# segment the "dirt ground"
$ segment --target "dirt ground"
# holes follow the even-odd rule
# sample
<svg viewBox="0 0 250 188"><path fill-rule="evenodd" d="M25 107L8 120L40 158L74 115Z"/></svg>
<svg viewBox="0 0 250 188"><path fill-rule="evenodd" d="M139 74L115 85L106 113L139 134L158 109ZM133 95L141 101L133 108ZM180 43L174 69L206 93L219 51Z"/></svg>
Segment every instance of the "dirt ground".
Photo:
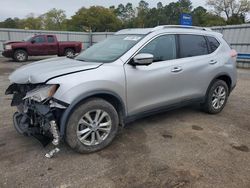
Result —
<svg viewBox="0 0 250 188"><path fill-rule="evenodd" d="M16 109L10 107L10 96L5 96L4 92L9 84L8 76L11 72L22 64L12 62L2 58L0 62L0 188L26 187L58 187L62 188L73 187L116 187L120 188L127 187L173 187L177 188L184 187L201 187L250 188L250 70L238 69L239 77L237 86L231 95L223 112L217 115L209 115L199 111L196 107L188 107L152 116L132 123L126 126L122 132L109 147L99 152L86 155L76 153L64 144L60 153L54 159L47 159L43 156L50 148L44 148L34 139L19 135L14 129L12 122L12 115Z"/></svg>

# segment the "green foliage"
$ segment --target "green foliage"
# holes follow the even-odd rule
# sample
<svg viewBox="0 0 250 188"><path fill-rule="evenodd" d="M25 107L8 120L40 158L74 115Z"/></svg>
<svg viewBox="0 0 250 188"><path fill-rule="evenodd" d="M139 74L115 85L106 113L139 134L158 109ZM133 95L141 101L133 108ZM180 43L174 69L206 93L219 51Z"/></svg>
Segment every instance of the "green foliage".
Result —
<svg viewBox="0 0 250 188"><path fill-rule="evenodd" d="M0 27L5 28L18 28L19 26L19 21L21 21L17 18L11 19L13 18L7 18L5 21L1 22L0 23Z"/></svg>
<svg viewBox="0 0 250 188"><path fill-rule="evenodd" d="M25 18L27 19L23 19L19 21L19 28L29 29L33 29L37 30L42 29L42 21L41 17L35 17L34 14L30 14Z"/></svg>
<svg viewBox="0 0 250 188"><path fill-rule="evenodd" d="M207 11L206 9L200 6L193 10L191 14L192 14L193 18L193 24L199 26L213 26L226 25L226 21L221 17L208 12Z"/></svg>
<svg viewBox="0 0 250 188"><path fill-rule="evenodd" d="M158 2L156 7L150 8L148 2L141 0L135 8L132 3L120 4L117 6L110 6L108 9L101 6L92 6L88 8L82 7L69 19L66 18L66 15L64 10L54 8L40 16L36 17L32 13L23 19L13 18L15 19L9 18L2 22L0 22L0 27L7 28L37 29L56 30L83 31L91 31L95 32L106 31L116 31L123 28L153 27L159 25L173 24L178 26L181 13L188 13L192 15L193 19L193 25L202 26L213 26L231 24L238 24L245 23L245 17L250 8L250 4L249 0L207 0L207 4L212 7L216 14L207 11L204 7L200 6L193 9L191 0L179 0L165 5L161 2Z"/></svg>
<svg viewBox="0 0 250 188"><path fill-rule="evenodd" d="M90 30L94 32L99 31L115 31L121 27L121 22L116 16L112 10L99 6L93 6L88 9L84 8L84 7L78 10L74 16L68 21L68 30L77 31L90 31Z"/></svg>
<svg viewBox="0 0 250 188"><path fill-rule="evenodd" d="M52 9L46 13L40 16L40 19L42 23L42 28L48 30L62 30L66 29L65 24L66 19L66 15L64 10L58 9L58 10L54 8L55 9Z"/></svg>

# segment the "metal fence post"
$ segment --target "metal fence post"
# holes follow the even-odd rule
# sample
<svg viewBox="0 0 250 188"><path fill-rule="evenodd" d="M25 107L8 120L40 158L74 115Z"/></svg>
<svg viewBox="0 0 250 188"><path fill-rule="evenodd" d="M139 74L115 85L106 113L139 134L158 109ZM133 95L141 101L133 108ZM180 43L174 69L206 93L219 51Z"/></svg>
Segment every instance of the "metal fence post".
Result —
<svg viewBox="0 0 250 188"><path fill-rule="evenodd" d="M69 41L69 33L67 33L67 41Z"/></svg>
<svg viewBox="0 0 250 188"><path fill-rule="evenodd" d="M8 40L10 41L11 40L10 31L8 31Z"/></svg>
<svg viewBox="0 0 250 188"><path fill-rule="evenodd" d="M93 35L91 30L90 29L89 36L89 47L92 46L93 42Z"/></svg>

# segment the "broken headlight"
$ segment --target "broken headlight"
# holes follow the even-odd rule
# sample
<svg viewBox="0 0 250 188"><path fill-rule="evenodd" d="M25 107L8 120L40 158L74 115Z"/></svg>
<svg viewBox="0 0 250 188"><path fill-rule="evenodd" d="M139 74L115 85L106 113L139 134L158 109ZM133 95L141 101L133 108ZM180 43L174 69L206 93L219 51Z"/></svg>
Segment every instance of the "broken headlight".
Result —
<svg viewBox="0 0 250 188"><path fill-rule="evenodd" d="M59 86L60 85L44 85L42 86L41 86L30 91L26 93L26 96L22 99L28 99L28 98L38 102L41 102L45 100L46 99L53 97L53 96L57 90Z"/></svg>

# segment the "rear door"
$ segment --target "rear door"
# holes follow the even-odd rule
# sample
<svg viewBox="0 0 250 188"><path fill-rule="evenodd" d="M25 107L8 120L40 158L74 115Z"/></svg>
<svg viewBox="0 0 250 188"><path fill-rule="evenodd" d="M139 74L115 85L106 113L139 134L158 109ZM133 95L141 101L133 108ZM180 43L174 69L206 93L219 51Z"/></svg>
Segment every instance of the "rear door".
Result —
<svg viewBox="0 0 250 188"><path fill-rule="evenodd" d="M55 40L55 36L51 35L48 35L47 38L47 45L48 55L57 55L58 53L58 43L56 39Z"/></svg>
<svg viewBox="0 0 250 188"><path fill-rule="evenodd" d="M47 46L47 42L45 36L41 35L39 35L32 38L31 43L28 47L28 51L30 55L47 55L48 53Z"/></svg>
<svg viewBox="0 0 250 188"><path fill-rule="evenodd" d="M183 80L182 81L182 90L183 96L185 100L194 99L198 99L204 96L210 82L213 77L213 73L218 66L216 57L214 54L210 54L211 50L208 44L207 39L204 35L184 34L178 34L178 44L179 54L178 52L179 59L179 63L183 70L182 75Z"/></svg>

